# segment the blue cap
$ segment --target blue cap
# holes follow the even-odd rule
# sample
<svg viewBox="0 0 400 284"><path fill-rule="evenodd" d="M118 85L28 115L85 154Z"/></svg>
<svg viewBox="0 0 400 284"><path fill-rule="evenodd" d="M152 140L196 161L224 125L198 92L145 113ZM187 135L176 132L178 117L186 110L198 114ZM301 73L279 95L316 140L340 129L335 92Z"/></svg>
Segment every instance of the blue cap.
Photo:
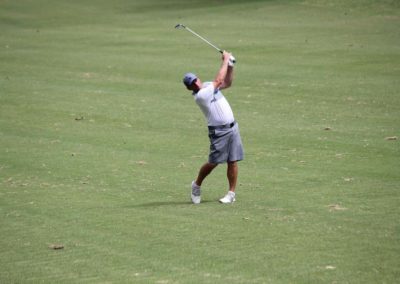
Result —
<svg viewBox="0 0 400 284"><path fill-rule="evenodd" d="M183 83L188 87L197 79L197 76L195 74L191 73L186 73L183 79Z"/></svg>

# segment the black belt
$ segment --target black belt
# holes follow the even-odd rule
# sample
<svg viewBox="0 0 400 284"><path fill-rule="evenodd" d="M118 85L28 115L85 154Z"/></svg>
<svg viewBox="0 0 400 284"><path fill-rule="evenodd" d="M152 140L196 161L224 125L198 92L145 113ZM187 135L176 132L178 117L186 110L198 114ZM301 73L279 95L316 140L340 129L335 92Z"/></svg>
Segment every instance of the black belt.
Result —
<svg viewBox="0 0 400 284"><path fill-rule="evenodd" d="M221 129L232 128L236 123L236 121L232 121L234 122L228 124L217 126L208 126L208 129L212 131L213 130Z"/></svg>

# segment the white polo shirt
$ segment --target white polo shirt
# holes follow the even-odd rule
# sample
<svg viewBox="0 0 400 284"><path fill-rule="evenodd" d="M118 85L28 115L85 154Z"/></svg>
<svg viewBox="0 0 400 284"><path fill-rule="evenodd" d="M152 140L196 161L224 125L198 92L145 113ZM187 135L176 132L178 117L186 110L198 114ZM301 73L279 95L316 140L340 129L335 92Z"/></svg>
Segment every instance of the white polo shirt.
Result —
<svg viewBox="0 0 400 284"><path fill-rule="evenodd" d="M199 106L206 118L209 126L216 126L225 125L233 122L234 118L232 110L228 102L219 89L215 89L212 82L205 82L202 87L197 93L193 93L195 101Z"/></svg>

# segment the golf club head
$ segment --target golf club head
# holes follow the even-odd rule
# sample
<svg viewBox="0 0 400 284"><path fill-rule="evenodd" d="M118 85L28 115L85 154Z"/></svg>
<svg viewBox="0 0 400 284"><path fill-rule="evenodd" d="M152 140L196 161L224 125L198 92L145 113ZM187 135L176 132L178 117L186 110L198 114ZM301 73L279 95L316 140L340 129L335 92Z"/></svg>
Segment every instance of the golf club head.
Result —
<svg viewBox="0 0 400 284"><path fill-rule="evenodd" d="M182 24L178 24L174 27L177 29L181 28L185 28L186 27Z"/></svg>

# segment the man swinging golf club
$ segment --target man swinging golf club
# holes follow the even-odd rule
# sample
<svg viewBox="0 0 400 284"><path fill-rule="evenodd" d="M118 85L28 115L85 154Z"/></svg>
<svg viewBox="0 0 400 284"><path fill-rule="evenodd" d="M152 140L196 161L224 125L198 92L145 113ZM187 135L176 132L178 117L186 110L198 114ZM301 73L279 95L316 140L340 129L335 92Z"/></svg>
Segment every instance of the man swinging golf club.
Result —
<svg viewBox="0 0 400 284"><path fill-rule="evenodd" d="M229 183L229 190L227 194L219 200L222 203L233 203L235 200L235 192L238 174L238 161L243 160L244 153L238 125L234 118L232 110L228 102L220 90L230 87L233 79L233 75L234 57L229 53L223 50L222 55L222 64L213 82L202 82L195 74L191 73L184 74L183 82L187 89L191 91L195 101L205 116L208 125L210 144L209 160L201 167L196 180L193 181L191 187L191 199L194 204L199 204L201 201L201 186L203 181L213 170L218 164L227 163L227 176Z"/></svg>

